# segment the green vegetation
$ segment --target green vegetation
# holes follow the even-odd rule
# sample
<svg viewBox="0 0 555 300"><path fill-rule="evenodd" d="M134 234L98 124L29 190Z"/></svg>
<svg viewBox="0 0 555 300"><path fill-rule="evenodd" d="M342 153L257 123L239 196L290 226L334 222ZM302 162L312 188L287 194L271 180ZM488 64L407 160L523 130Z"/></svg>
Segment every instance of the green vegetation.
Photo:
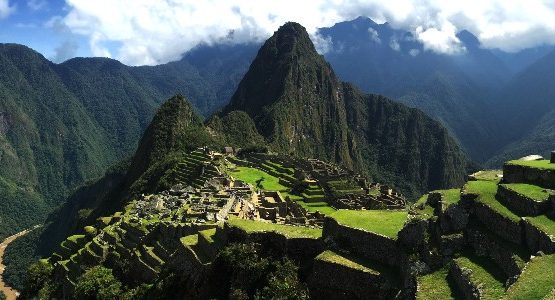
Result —
<svg viewBox="0 0 555 300"><path fill-rule="evenodd" d="M516 283L511 286L503 299L551 299L549 298L543 298L550 293L555 286L555 260L555 255L545 255L547 256L536 257L530 261Z"/></svg>
<svg viewBox="0 0 555 300"><path fill-rule="evenodd" d="M416 300L444 299L462 299L462 297L456 293L456 288L452 286L448 277L449 271L448 267L444 267L439 270L434 272L417 278L418 286L418 290L416 296Z"/></svg>
<svg viewBox="0 0 555 300"><path fill-rule="evenodd" d="M453 204L457 203L460 199L461 193L460 189L451 189L447 190L440 190L437 192L441 192L443 195L444 196L443 201L444 201L448 204Z"/></svg>
<svg viewBox="0 0 555 300"><path fill-rule="evenodd" d="M42 233L42 228L38 228L12 242L5 250L3 261L5 265L10 266L4 270L3 276L4 280L8 281L11 286L19 290L23 290L26 284L27 269L41 258L34 250L39 237Z"/></svg>
<svg viewBox="0 0 555 300"><path fill-rule="evenodd" d="M509 209L499 202L495 197L497 190L497 183L490 181L469 181L463 188L465 192L473 194L479 194L477 201L482 203L491 208L498 213L503 216L515 222L520 222L520 217L514 213Z"/></svg>
<svg viewBox="0 0 555 300"><path fill-rule="evenodd" d="M298 267L289 259L278 260L263 254L259 246L255 244L232 244L222 250L214 263L211 275L207 283L215 288L207 288L208 294L203 297L208 299L217 298L248 299L254 297L256 299L308 299L308 289L299 281L298 272Z"/></svg>
<svg viewBox="0 0 555 300"><path fill-rule="evenodd" d="M334 194L338 195L350 193L363 193L363 191L361 187L354 182L349 180L331 180L333 181L328 181L326 182Z"/></svg>
<svg viewBox="0 0 555 300"><path fill-rule="evenodd" d="M505 291L504 286L505 279L503 274L494 263L486 258L482 258L473 256L468 256L455 259L454 263L456 263L459 267L471 270L470 279L474 286L480 287L483 299L487 299L496 300L501 298Z"/></svg>
<svg viewBox="0 0 555 300"><path fill-rule="evenodd" d="M306 202L302 200L300 200L296 202L309 212L314 212L318 211L326 215L330 215L336 211L336 209L332 207L326 202Z"/></svg>
<svg viewBox="0 0 555 300"><path fill-rule="evenodd" d="M86 271L77 281L75 287L75 297L78 299L114 299L122 294L122 283L112 274L112 270L101 266L96 266Z"/></svg>
<svg viewBox="0 0 555 300"><path fill-rule="evenodd" d="M530 217L526 217L526 221L527 220L535 227L551 236L555 236L555 221L544 215L538 215L540 216Z"/></svg>
<svg viewBox="0 0 555 300"><path fill-rule="evenodd" d="M243 111L251 117L258 131L269 143L273 151L300 157L315 157L347 166L368 176L397 187L407 196L416 197L425 191L463 184L467 171L468 161L458 145L441 124L419 111L377 95L365 95L351 85L340 82L335 76L328 63L318 54L305 29L298 24L288 23L283 26L262 47L229 103L219 115L224 116L234 111ZM301 139L300 133L309 133ZM349 147L353 142L359 147ZM294 41L293 45L284 43Z"/></svg>
<svg viewBox="0 0 555 300"><path fill-rule="evenodd" d="M542 202L547 200L550 194L543 188L535 185L520 183L515 183L513 184L503 184L501 185L515 192L533 200L538 202Z"/></svg>
<svg viewBox="0 0 555 300"><path fill-rule="evenodd" d="M397 237L397 233L401 230L407 219L408 215L407 211L395 211L373 210L364 210L360 211L346 210L341 209L330 215L329 216L337 221L339 224L350 227L364 230L384 235L395 240Z"/></svg>
<svg viewBox="0 0 555 300"><path fill-rule="evenodd" d="M502 177L498 176L503 174L502 170L482 170L473 174L476 179L479 180L490 181L494 181L499 182L501 178Z"/></svg>
<svg viewBox="0 0 555 300"><path fill-rule="evenodd" d="M276 224L257 221L246 220L242 219L235 218L231 218L228 220L228 224L234 227L236 227L248 233L257 232L272 231L283 235L289 238L312 238L316 239L322 237L322 229L315 229L306 227L287 225Z"/></svg>
<svg viewBox="0 0 555 300"><path fill-rule="evenodd" d="M238 166L235 170L231 172L231 175L237 179L244 181L252 185L256 188L265 190L285 192L289 189L280 183L278 178L258 169Z"/></svg>
<svg viewBox="0 0 555 300"><path fill-rule="evenodd" d="M368 266L362 264L362 262L358 262L350 259L344 256L338 254L330 250L326 250L317 256L315 259L345 266L346 267L373 274L378 275L380 274L380 272L371 268Z"/></svg>
<svg viewBox="0 0 555 300"><path fill-rule="evenodd" d="M505 164L511 165L515 165L533 168L544 170L555 170L555 164L551 164L549 160L534 160L530 161L520 160L512 160L508 162Z"/></svg>

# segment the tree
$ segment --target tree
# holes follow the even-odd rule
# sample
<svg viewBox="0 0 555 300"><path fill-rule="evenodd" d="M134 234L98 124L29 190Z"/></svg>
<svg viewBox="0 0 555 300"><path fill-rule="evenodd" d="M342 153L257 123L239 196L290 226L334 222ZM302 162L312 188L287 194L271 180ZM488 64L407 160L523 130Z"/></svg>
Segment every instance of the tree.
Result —
<svg viewBox="0 0 555 300"><path fill-rule="evenodd" d="M298 268L290 259L286 258L283 261L276 264L276 270L269 275L268 283L255 298L262 299L280 299L294 300L309 299L308 289L298 280Z"/></svg>
<svg viewBox="0 0 555 300"><path fill-rule="evenodd" d="M27 282L25 290L30 295L36 295L50 280L53 270L53 266L45 260L40 260L29 267L27 275Z"/></svg>
<svg viewBox="0 0 555 300"><path fill-rule="evenodd" d="M79 277L75 286L75 297L78 299L116 299L122 292L122 283L112 274L112 270L101 266L96 266L86 271L82 276Z"/></svg>

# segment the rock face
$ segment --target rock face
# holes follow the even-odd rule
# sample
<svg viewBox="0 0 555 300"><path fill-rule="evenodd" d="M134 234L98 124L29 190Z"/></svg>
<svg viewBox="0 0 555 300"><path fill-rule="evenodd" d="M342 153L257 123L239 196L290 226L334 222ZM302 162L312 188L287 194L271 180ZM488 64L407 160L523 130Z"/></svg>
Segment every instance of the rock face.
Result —
<svg viewBox="0 0 555 300"><path fill-rule="evenodd" d="M234 111L244 111L253 119L257 130L275 150L300 156L316 157L338 163L371 176L392 178L392 182L403 189L404 193L415 194L427 190L457 185L463 182L468 163L456 142L449 136L445 128L416 109L411 109L381 96L363 94L356 88L338 80L330 66L316 51L305 29L297 23L286 23L264 44L228 105L220 115L225 116Z"/></svg>

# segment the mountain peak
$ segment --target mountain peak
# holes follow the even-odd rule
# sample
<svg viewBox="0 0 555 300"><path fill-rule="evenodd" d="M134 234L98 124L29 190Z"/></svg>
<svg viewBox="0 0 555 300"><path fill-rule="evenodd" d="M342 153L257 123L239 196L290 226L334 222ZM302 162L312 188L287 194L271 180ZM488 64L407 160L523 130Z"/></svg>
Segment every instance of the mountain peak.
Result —
<svg viewBox="0 0 555 300"><path fill-rule="evenodd" d="M202 127L202 120L196 113L189 101L180 95L176 95L161 105L140 141L136 152L133 159L132 166L129 173L130 178L134 181L138 176L146 171L150 165L159 160L165 155L174 151L181 150L185 148L187 133L192 128L198 128Z"/></svg>
<svg viewBox="0 0 555 300"><path fill-rule="evenodd" d="M285 87L291 85L300 86L315 81L314 78L309 79L297 77L309 73L312 77L323 70L325 74L331 73L329 66L317 52L305 28L298 23L288 22L281 26L262 46L227 107L223 110L225 114L235 110L242 110L248 113L253 119L265 109L282 99L285 91ZM300 68L304 72L299 72Z"/></svg>
<svg viewBox="0 0 555 300"><path fill-rule="evenodd" d="M480 42L476 36L470 32L466 30L462 30L456 35L459 40L468 48L477 48L480 46Z"/></svg>
<svg viewBox="0 0 555 300"><path fill-rule="evenodd" d="M297 53L307 51L316 53L316 50L305 27L295 22L287 22L279 28L265 45L274 46L278 51L276 56L288 55L291 53ZM274 48L269 50L275 52ZM264 46L261 51L265 48Z"/></svg>

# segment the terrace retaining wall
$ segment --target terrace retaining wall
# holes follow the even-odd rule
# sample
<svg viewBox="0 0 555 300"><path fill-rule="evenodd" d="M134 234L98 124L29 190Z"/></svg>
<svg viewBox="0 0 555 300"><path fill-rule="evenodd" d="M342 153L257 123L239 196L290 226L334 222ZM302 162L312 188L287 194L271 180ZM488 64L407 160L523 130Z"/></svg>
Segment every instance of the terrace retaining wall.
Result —
<svg viewBox="0 0 555 300"><path fill-rule="evenodd" d="M326 261L319 260L315 260L312 275L309 281L311 297L315 299L394 299L398 290L386 279L380 275L351 268L338 264Z"/></svg>
<svg viewBox="0 0 555 300"><path fill-rule="evenodd" d="M524 265L516 255L510 249L495 241L495 239L490 234L473 227L469 227L466 231L466 237L468 242L478 256L486 256L492 259L496 264L496 265L502 269L507 277L512 277L520 274Z"/></svg>
<svg viewBox="0 0 555 300"><path fill-rule="evenodd" d="M348 249L355 254L393 266L399 266L400 250L397 244L397 241L385 236L375 233L359 229L347 227L340 224L332 218L326 217L324 222L323 233L324 239L331 238L343 248Z"/></svg>
<svg viewBox="0 0 555 300"><path fill-rule="evenodd" d="M518 193L515 191L502 185L498 185L497 194L498 200L510 209L515 212L522 215L535 216L543 214L549 209L551 205L548 200L542 202L536 201Z"/></svg>
<svg viewBox="0 0 555 300"><path fill-rule="evenodd" d="M517 244L521 244L523 240L523 230L520 222L516 222L498 213L488 206L484 204L476 201L474 206L473 211L474 216L490 231L495 233L499 236L508 241Z"/></svg>
<svg viewBox="0 0 555 300"><path fill-rule="evenodd" d="M524 166L508 164L503 165L503 183L527 183L541 186L547 188L555 188L555 170L545 170Z"/></svg>
<svg viewBox="0 0 555 300"><path fill-rule="evenodd" d="M449 271L449 275L453 280L455 284L459 289L462 294L463 294L465 299L478 300L482 298L481 295L482 293L480 289L473 284L470 278L472 271L468 269L462 268L455 263L453 263Z"/></svg>
<svg viewBox="0 0 555 300"><path fill-rule="evenodd" d="M273 252L279 255L286 255L297 261L306 262L311 260L323 251L324 245L322 239L308 238L289 238L282 234L273 231L248 233L238 228L230 226L225 222L224 229L226 237L229 243L236 242L251 242L260 244L264 248Z"/></svg>
<svg viewBox="0 0 555 300"><path fill-rule="evenodd" d="M525 219L523 223L524 224L525 236L526 244L531 252L534 253L538 251L541 251L547 254L555 253L555 237L549 235L535 227L527 220Z"/></svg>

